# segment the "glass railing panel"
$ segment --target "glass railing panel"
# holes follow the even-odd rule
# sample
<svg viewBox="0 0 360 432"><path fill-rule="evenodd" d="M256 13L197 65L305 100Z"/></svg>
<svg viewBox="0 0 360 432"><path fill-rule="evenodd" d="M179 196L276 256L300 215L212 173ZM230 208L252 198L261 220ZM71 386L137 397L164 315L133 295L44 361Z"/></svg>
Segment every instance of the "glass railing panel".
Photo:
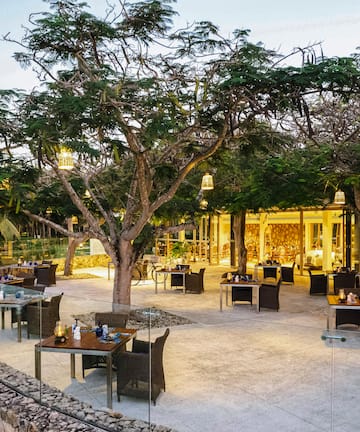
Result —
<svg viewBox="0 0 360 432"><path fill-rule="evenodd" d="M4 327L0 332L1 360L13 370L22 372L31 378L24 387L30 387L28 395L43 404L85 422L99 422L100 426L108 429L116 417L116 422L141 422L144 431L150 428L149 381L143 386L144 394L140 399L122 394L118 402L117 392L118 370L118 358L127 351L131 352L134 337L142 340L148 351L150 338L149 315L145 306L112 305L112 282L104 278L89 275L87 279L73 277L69 279L58 277L55 285L46 287L43 292L10 285L0 285L5 299L9 302L25 303L31 297L31 305L27 305L27 317L21 317L19 330L11 311L13 307L3 303ZM9 386L18 383L18 377L13 380L5 367L2 377L8 376ZM76 322L80 328L80 340L77 340L72 328ZM147 372L150 368L150 356L146 356L143 368ZM128 317L123 324L120 320L119 315ZM102 334L96 332L100 320ZM110 417L104 418L104 411L111 412Z"/></svg>

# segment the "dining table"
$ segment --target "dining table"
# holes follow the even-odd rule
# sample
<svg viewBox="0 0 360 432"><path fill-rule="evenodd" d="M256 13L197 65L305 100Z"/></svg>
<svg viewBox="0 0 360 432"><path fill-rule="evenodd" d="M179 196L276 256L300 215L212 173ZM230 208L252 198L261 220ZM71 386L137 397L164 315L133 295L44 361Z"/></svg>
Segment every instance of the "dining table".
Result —
<svg viewBox="0 0 360 432"><path fill-rule="evenodd" d="M22 311L28 304L32 303L38 303L42 300L46 298L46 295L42 292L31 289L24 288L20 286L9 284L0 283L0 293L1 325L1 329L4 330L5 328L5 311L9 309L15 309L17 318L17 339L20 343L22 339L22 334L21 321Z"/></svg>
<svg viewBox="0 0 360 432"><path fill-rule="evenodd" d="M192 269L188 268L183 269L173 268L169 268L167 269L166 268L162 269L156 270L155 275L155 293L159 292L158 291L158 284L160 283L158 277L159 275L163 275L163 289L166 290L166 285L167 277L173 275L181 275L182 277L182 286L183 294L187 293L186 292L185 280L186 274L190 273Z"/></svg>
<svg viewBox="0 0 360 432"><path fill-rule="evenodd" d="M109 333L117 335L117 339L103 339L97 336L95 329L82 327L80 330L80 340L75 339L73 334L69 334L63 342L58 343L54 334L35 345L35 377L41 381L42 375L42 369L41 358L43 352L60 353L65 353L70 354L70 370L71 378L76 378L75 369L75 354L102 356L106 358L107 407L112 410L112 380L113 356L122 349L132 339L136 337L137 333L137 329L127 328L109 328ZM53 356L52 359L56 360Z"/></svg>
<svg viewBox="0 0 360 432"><path fill-rule="evenodd" d="M240 289L243 288L252 288L252 303L256 305L256 311L259 312L259 290L261 284L257 281L235 281L224 279L220 283L220 311L223 312L223 292L225 287L226 299L226 306L228 306L228 292L229 288L235 287Z"/></svg>

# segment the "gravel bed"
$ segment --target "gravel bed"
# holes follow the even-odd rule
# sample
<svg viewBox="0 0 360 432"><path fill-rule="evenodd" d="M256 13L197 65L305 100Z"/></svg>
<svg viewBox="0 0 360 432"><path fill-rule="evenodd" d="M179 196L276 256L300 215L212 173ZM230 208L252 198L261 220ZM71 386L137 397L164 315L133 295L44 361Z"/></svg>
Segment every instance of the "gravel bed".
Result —
<svg viewBox="0 0 360 432"><path fill-rule="evenodd" d="M192 324L193 321L183 317L155 308L143 308L131 310L129 319L127 323L127 327L139 329L154 328L170 327L180 325ZM72 316L78 319L83 325L92 326L95 324L95 311L87 314Z"/></svg>
<svg viewBox="0 0 360 432"><path fill-rule="evenodd" d="M109 410L105 411L93 409L90 404L82 402L71 396L66 395L57 389L42 383L40 392L40 382L36 379L20 372L4 363L0 363L0 430L7 430L36 432L40 431L57 432L74 432L78 431L87 432L107 431L112 432L175 432L174 429L162 426L147 423L143 421L129 418Z"/></svg>

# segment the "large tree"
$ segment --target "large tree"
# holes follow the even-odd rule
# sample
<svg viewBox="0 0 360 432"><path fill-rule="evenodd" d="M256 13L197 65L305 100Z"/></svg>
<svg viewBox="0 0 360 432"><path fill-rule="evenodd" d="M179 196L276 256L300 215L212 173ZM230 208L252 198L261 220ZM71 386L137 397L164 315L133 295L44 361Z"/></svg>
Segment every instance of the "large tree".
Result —
<svg viewBox="0 0 360 432"><path fill-rule="evenodd" d="M150 1L122 4L121 9L110 9L104 19L97 18L86 11L86 6L75 1L51 1L52 12L33 15L30 19L33 25L19 43L21 50L14 55L21 64L34 67L38 71L42 86L26 95L18 106L17 120L22 124L16 132L16 142L28 147L41 172L41 186L51 170L61 183L64 190L86 222L88 236L100 240L115 266L113 305L129 305L132 269L148 237L153 234L150 222L152 215L171 198L192 169L215 152L229 136L230 126L229 113L239 110L240 97L229 88L219 88L226 75L226 69L242 62L249 67L253 61L258 70L268 70L271 54L260 46L253 46L246 41L247 32L237 31L231 40L222 38L211 23L204 22L187 29L171 32L171 18L175 14L166 1ZM62 225L48 220L35 212L34 208L23 196L22 211L29 216L71 237L78 236ZM75 163L71 172L61 170L58 157L61 146L65 146L74 153ZM251 96L255 83L248 82L247 97L256 107L256 92ZM121 208L123 218L115 217ZM85 190L90 198L84 199Z"/></svg>

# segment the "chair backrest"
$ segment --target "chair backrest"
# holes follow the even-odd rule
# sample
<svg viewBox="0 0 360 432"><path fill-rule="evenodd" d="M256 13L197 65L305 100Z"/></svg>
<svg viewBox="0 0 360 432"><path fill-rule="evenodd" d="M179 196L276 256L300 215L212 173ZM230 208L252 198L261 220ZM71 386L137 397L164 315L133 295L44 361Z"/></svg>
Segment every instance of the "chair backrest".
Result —
<svg viewBox="0 0 360 432"><path fill-rule="evenodd" d="M22 286L25 288L34 288L35 278L36 280L35 276L33 276L28 274L25 276L23 276L23 281Z"/></svg>
<svg viewBox="0 0 360 432"><path fill-rule="evenodd" d="M49 275L50 281L50 285L55 284L56 284L56 270L58 266L58 264L50 264L50 271Z"/></svg>
<svg viewBox="0 0 360 432"><path fill-rule="evenodd" d="M327 293L327 286L328 284L327 275L323 274L312 274L311 270L308 270L309 275L310 279L310 289L309 291L310 295L315 294L321 294L326 295Z"/></svg>
<svg viewBox="0 0 360 432"><path fill-rule="evenodd" d="M129 314L125 313L115 312L98 312L96 313L95 314L95 323L96 325L99 321L103 324L107 324L110 326L115 327L126 328L126 325L129 318Z"/></svg>
<svg viewBox="0 0 360 432"><path fill-rule="evenodd" d="M263 266L263 277L266 278L270 278L268 277L275 278L276 280L277 276L277 267L271 267Z"/></svg>
<svg viewBox="0 0 360 432"><path fill-rule="evenodd" d="M270 284L266 283L262 284L259 288L259 307L269 308L279 310L279 296L280 288L282 281L281 277L276 284Z"/></svg>
<svg viewBox="0 0 360 432"><path fill-rule="evenodd" d="M60 321L60 315L59 311L60 307L60 303L63 296L63 293L60 294L52 297L51 296L49 308L51 308L51 315L56 318L55 321Z"/></svg>
<svg viewBox="0 0 360 432"><path fill-rule="evenodd" d="M163 352L165 343L170 332L169 328L167 328L162 336L158 337L151 346L151 355L152 375L156 381L161 380L159 381L164 381L163 363Z"/></svg>
<svg viewBox="0 0 360 432"><path fill-rule="evenodd" d="M50 266L48 265L39 265L34 269L34 273L36 277L37 281L37 283L43 284L49 286L50 284Z"/></svg>
<svg viewBox="0 0 360 432"><path fill-rule="evenodd" d="M355 288L355 282L356 274L354 273L338 273L333 276L334 285L334 290L335 294L338 294L338 290L341 288Z"/></svg>
<svg viewBox="0 0 360 432"><path fill-rule="evenodd" d="M295 263L293 263L292 267L281 266L280 270L281 274L281 278L283 282L295 283L294 282L294 271Z"/></svg>

